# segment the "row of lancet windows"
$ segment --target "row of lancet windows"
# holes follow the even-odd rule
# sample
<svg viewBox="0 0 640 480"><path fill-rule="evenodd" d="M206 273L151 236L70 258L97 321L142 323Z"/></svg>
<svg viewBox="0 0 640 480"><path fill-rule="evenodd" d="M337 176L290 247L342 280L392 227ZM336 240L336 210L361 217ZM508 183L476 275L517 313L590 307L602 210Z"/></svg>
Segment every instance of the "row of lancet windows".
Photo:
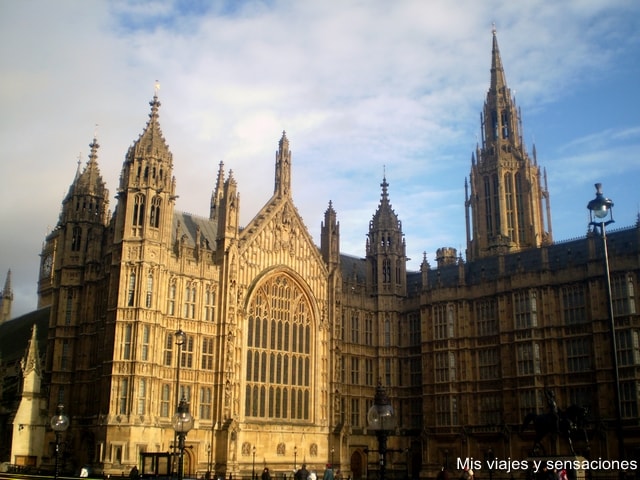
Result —
<svg viewBox="0 0 640 480"><path fill-rule="evenodd" d="M157 174L160 181L163 179L163 169L161 168L158 169L154 166L150 169L149 165L144 168L144 178L146 181L151 173L151 177L155 179ZM137 171L137 178L139 179L142 173L142 165L139 165Z"/></svg>
<svg viewBox="0 0 640 480"><path fill-rule="evenodd" d="M174 389L173 385L163 383L160 392L159 412L151 412L152 379L140 378L136 380L131 391L129 378L122 378L117 386L117 401L116 410L118 414L125 415L132 413L139 415L159 415L165 418L171 417L176 409L171 400ZM204 386L199 388L199 394L196 399L192 398L191 385L181 385L179 397L184 398L191 404L192 411L200 421L212 420L213 404L213 388ZM131 402L131 396L136 400Z"/></svg>
<svg viewBox="0 0 640 480"><path fill-rule="evenodd" d="M498 122L498 114L496 110L492 110L491 115L491 119L493 128L493 132L494 140L497 140L499 135L504 139L507 139L509 136L509 115L508 110L502 110L500 113L500 122Z"/></svg>
<svg viewBox="0 0 640 480"><path fill-rule="evenodd" d="M387 258L383 258L382 263L381 280L383 284L391 284L395 274L395 280L396 284L401 284L403 279L401 265L401 260L397 260L392 263L391 259ZM373 264L373 276L377 281L377 274L378 270L376 261Z"/></svg>
<svg viewBox="0 0 640 480"><path fill-rule="evenodd" d="M504 218L506 221L506 234L513 241L520 242L524 242L526 239L524 211L524 205L522 181L522 175L518 172L514 174L508 173L504 174L504 188L505 192L504 205L501 204L499 183L497 175L487 176L483 179L484 188L485 216L485 223L488 236L494 236L501 233L501 214L504 209Z"/></svg>
<svg viewBox="0 0 640 480"><path fill-rule="evenodd" d="M182 299L182 310L180 311L177 306L178 298L178 288L176 280L171 280L168 285L167 292L167 306L166 313L170 316L179 316L183 318L198 319L209 321L213 321L214 317L216 298L216 291L214 287L210 286L205 288L202 300L202 310L198 310L198 283L189 281L185 283ZM138 283L136 269L131 269L128 276L126 305L130 307L138 306ZM155 292L155 282L153 272L149 272L146 276L143 286L143 307L152 309Z"/></svg>

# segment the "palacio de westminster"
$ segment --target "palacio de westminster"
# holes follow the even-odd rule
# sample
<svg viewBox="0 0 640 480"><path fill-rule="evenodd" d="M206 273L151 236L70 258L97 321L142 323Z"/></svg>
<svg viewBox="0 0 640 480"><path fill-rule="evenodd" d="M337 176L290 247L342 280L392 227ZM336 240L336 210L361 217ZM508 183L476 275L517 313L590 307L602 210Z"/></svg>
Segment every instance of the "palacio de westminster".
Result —
<svg viewBox="0 0 640 480"><path fill-rule="evenodd" d="M88 160L72 180L55 228L42 242L37 311L0 323L1 398L0 413L0 462L32 468L50 468L59 459L61 471L75 473L85 466L95 475L127 475L134 465L144 474L161 474L163 462L173 464L179 439L172 421L181 399L193 418L193 428L182 437L184 477L246 478L268 466L274 479L288 478L303 463L320 474L331 463L343 479L379 478L379 441L367 421L377 391L385 391L397 419L388 434L384 467L388 478L434 478L444 465L457 477L461 459L481 460L480 478L524 478L525 472L486 471L489 459L524 459L540 456L572 456L566 437L549 433L536 443L536 422L522 428L529 413L564 415L572 405L584 414L572 424L572 446L578 458L615 460L640 458L640 317L636 303L640 277L640 223L617 229L596 219L583 238L554 243L546 173L524 146L520 113L507 85L495 31L492 37L490 84L480 118L481 141L472 154L465 189L466 255L450 247L437 250L435 266L423 259L419 271L406 271L406 240L391 201L392 186L382 177L379 203L370 221L363 256L341 253L339 214L329 201L321 223L320 246L314 243L292 199L292 158L289 139L283 132L276 151L273 194L247 225L239 225L240 187L221 162L205 217L178 211L172 156L159 124L160 102L156 92L144 130L126 153L111 215L108 190L99 172L97 139L93 140ZM61 403L69 428L57 435L50 425ZM4 313L11 299L9 276L2 297ZM591 476L612 476L613 472L594 469ZM599 188L594 196L609 205Z"/></svg>

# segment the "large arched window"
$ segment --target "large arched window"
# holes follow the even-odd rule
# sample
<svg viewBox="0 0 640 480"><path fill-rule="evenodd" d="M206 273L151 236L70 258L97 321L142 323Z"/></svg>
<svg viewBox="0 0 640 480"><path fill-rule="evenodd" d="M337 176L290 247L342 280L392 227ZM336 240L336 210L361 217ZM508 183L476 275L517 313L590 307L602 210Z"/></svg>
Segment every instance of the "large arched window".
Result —
<svg viewBox="0 0 640 480"><path fill-rule="evenodd" d="M245 414L250 417L297 420L310 420L311 371L310 367L312 336L312 314L308 298L297 284L288 275L280 274L270 278L258 287L249 307L247 331L246 385Z"/></svg>

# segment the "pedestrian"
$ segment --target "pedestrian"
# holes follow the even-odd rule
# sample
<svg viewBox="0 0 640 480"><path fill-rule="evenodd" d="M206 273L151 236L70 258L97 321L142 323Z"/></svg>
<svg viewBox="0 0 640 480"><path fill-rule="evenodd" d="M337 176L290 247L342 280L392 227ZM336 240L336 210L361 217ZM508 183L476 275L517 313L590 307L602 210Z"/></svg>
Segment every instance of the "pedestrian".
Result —
<svg viewBox="0 0 640 480"><path fill-rule="evenodd" d="M295 474L295 480L308 480L309 474L309 472L306 467L306 464L303 463L301 467Z"/></svg>
<svg viewBox="0 0 640 480"><path fill-rule="evenodd" d="M271 478L269 470L266 466L263 471L261 476L261 480L271 480Z"/></svg>
<svg viewBox="0 0 640 480"><path fill-rule="evenodd" d="M140 476L139 473L137 466L134 466L131 470L129 476L130 479L133 480L138 480Z"/></svg>
<svg viewBox="0 0 640 480"><path fill-rule="evenodd" d="M459 480L472 480L471 477L470 473L469 468L468 466L465 466L463 471L461 475Z"/></svg>
<svg viewBox="0 0 640 480"><path fill-rule="evenodd" d="M334 473L331 464L327 464L326 467L323 477L323 480L334 480Z"/></svg>

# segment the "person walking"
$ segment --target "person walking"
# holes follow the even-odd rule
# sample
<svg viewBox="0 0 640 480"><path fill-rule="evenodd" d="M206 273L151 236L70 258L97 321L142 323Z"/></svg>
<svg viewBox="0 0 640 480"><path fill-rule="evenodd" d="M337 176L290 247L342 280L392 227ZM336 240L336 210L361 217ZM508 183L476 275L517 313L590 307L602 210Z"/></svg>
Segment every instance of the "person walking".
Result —
<svg viewBox="0 0 640 480"><path fill-rule="evenodd" d="M323 480L334 480L334 473L331 464L327 464L323 476Z"/></svg>
<svg viewBox="0 0 640 480"><path fill-rule="evenodd" d="M296 472L294 476L295 480L308 480L309 475L309 471L306 469L306 465L307 464L303 463L300 469Z"/></svg>

